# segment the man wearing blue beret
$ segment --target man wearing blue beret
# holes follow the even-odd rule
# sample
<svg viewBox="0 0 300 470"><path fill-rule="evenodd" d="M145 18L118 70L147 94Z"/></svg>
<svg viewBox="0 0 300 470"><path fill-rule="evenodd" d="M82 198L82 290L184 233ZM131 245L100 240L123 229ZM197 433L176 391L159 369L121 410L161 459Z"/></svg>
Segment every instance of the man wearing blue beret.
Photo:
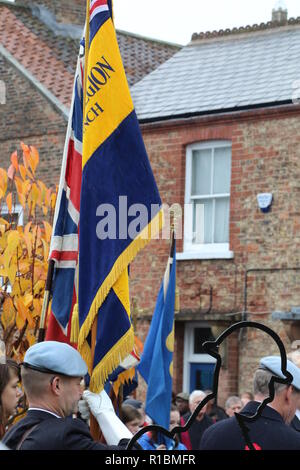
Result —
<svg viewBox="0 0 300 470"><path fill-rule="evenodd" d="M11 449L32 450L94 450L123 449L132 435L126 427L115 414L111 401L104 390L99 395L85 390L82 395L81 380L87 374L87 367L78 351L67 344L53 341L49 341L35 344L27 350L21 370L22 381L29 405L28 414L9 430L2 441ZM97 420L108 445L93 441L86 423L78 418L72 419L71 415L78 411L78 403L82 396L88 405L91 412Z"/></svg>
<svg viewBox="0 0 300 470"><path fill-rule="evenodd" d="M255 450L300 450L300 434L289 426L295 414L300 405L300 369L288 359L287 364L287 370L292 376L291 382L287 384L274 381L274 389L275 395L273 401L265 406L260 417L256 420L250 422L244 421L248 429L247 434ZM235 415L229 419L218 422L206 430L202 437L200 444L200 450L248 450L245 440L238 422ZM281 357L277 356L268 356L261 359L259 367L255 372L253 385L254 391L254 401L250 401L239 414L239 419L243 416L250 417L254 416L258 407L263 400L270 396L269 385L272 377L284 379L287 378L282 371Z"/></svg>

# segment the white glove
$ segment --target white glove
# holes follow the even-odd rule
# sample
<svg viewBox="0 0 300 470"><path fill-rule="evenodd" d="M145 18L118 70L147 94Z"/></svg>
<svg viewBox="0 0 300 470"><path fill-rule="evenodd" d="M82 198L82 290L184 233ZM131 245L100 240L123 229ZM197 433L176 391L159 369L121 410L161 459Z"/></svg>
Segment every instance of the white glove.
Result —
<svg viewBox="0 0 300 470"><path fill-rule="evenodd" d="M86 400L82 399L78 401L78 410L83 420L88 421L90 417L90 409L88 404Z"/></svg>
<svg viewBox="0 0 300 470"><path fill-rule="evenodd" d="M104 389L100 394L96 394L87 390L83 392L83 398L87 403L91 412L97 420L105 439L108 445L117 445L121 439L132 439L132 434L129 430L116 415L111 401Z"/></svg>

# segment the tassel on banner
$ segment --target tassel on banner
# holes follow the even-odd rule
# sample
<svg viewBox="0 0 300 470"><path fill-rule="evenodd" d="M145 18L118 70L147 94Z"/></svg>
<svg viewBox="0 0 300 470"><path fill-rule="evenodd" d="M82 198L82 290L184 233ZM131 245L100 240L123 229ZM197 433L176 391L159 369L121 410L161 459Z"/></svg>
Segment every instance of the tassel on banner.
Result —
<svg viewBox="0 0 300 470"><path fill-rule="evenodd" d="M77 345L79 334L79 312L78 303L75 303L73 310L71 323L70 342L72 343L76 343Z"/></svg>

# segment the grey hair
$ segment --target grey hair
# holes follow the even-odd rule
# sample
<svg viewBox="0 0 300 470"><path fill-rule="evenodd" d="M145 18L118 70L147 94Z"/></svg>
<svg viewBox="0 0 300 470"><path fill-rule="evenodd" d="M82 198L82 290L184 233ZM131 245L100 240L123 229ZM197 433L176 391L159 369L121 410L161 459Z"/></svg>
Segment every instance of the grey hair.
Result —
<svg viewBox="0 0 300 470"><path fill-rule="evenodd" d="M266 370L260 369L259 369L255 371L253 385L254 394L257 395L269 396L270 392L269 391L269 385L271 378L275 375L271 372ZM274 387L275 395L279 394L283 389L287 387L287 384L282 384L278 382L274 382Z"/></svg>
<svg viewBox="0 0 300 470"><path fill-rule="evenodd" d="M242 404L241 399L237 396L231 396L226 400L225 405L225 409L231 408L233 406L239 404L242 406Z"/></svg>
<svg viewBox="0 0 300 470"><path fill-rule="evenodd" d="M191 404L193 402L194 398L199 397L203 399L207 396L206 395L202 390L195 390L190 394L189 399L189 404Z"/></svg>

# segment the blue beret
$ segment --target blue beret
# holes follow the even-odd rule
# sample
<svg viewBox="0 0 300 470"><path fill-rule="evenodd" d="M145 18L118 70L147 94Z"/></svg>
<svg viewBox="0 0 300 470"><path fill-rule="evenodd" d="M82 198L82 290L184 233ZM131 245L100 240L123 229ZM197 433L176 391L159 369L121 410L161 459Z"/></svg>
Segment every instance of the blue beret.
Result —
<svg viewBox="0 0 300 470"><path fill-rule="evenodd" d="M72 377L83 377L88 371L86 364L77 350L65 343L53 341L44 341L31 346L26 352L24 357L23 366L42 372L60 374Z"/></svg>
<svg viewBox="0 0 300 470"><path fill-rule="evenodd" d="M281 368L281 356L269 356L263 357L260 361L260 368L267 370L271 372L275 375L281 378L286 378L284 374L282 373ZM287 361L287 371L291 373L293 377L292 385L298 390L300 391L300 369L295 364L288 360Z"/></svg>

